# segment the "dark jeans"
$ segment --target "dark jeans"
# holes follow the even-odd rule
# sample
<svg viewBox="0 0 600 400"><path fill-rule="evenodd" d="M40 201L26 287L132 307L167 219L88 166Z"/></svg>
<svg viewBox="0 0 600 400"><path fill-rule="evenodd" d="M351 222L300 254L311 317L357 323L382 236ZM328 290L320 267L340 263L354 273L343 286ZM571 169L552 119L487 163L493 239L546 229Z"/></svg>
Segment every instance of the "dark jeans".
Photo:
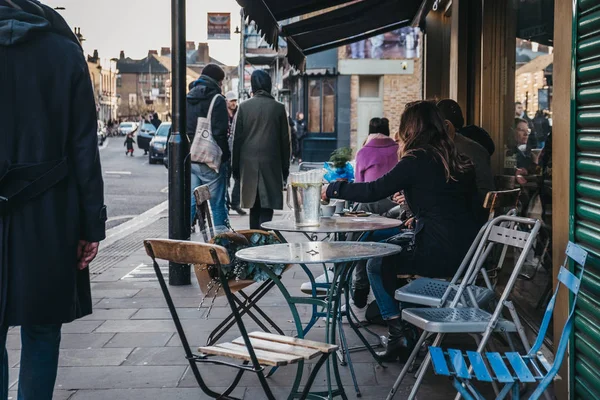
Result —
<svg viewBox="0 0 600 400"><path fill-rule="evenodd" d="M355 305L362 308L367 305L368 297L370 290L370 285L367 270L367 260L364 260L357 262L354 272L353 285L353 291L352 298ZM359 205L358 210L371 212L375 214L382 215L397 205L387 198L383 200L375 203L363 204ZM396 229L390 230L375 232L368 241L377 242L382 241L400 232L397 228ZM355 241L359 239L361 235L360 233L351 236L350 240Z"/></svg>
<svg viewBox="0 0 600 400"><path fill-rule="evenodd" d="M263 208L261 207L260 198L260 194L257 190L257 196L254 205L250 210L250 229L255 229L260 230L263 223L271 221L273 219L274 209Z"/></svg>
<svg viewBox="0 0 600 400"><path fill-rule="evenodd" d="M22 346L20 364L18 395L17 400L52 400L58 365L59 349L61 338L61 324L55 325L38 325L21 327L21 340ZM8 376L9 368L6 347L7 327L0 328L0 343L4 349L2 360L0 377L1 381L0 390L0 399L4 400L8 398L8 389L9 383Z"/></svg>

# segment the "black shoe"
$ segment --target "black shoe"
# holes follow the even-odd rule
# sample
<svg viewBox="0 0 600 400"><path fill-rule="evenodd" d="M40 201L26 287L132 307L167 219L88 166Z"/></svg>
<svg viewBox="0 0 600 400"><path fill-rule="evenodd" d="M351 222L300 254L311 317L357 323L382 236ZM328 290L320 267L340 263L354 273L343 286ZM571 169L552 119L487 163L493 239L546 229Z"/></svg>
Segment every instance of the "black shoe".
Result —
<svg viewBox="0 0 600 400"><path fill-rule="evenodd" d="M241 207L237 206L238 207L232 207L231 209L235 211L238 215L243 216L247 215L247 214Z"/></svg>
<svg viewBox="0 0 600 400"><path fill-rule="evenodd" d="M402 362L404 362L408 359L416 344L417 340L417 330L412 326L402 321L400 317L392 320L386 320L389 330L388 343L385 351L376 353L380 360L390 362L398 359Z"/></svg>

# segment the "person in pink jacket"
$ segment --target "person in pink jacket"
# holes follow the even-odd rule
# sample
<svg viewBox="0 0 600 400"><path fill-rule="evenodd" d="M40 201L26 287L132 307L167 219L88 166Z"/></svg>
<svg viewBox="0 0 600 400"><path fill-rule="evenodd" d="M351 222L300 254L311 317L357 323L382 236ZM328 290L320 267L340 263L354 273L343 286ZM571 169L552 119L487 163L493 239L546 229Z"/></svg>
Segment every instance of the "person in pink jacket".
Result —
<svg viewBox="0 0 600 400"><path fill-rule="evenodd" d="M356 156L356 161L355 182L370 182L378 179L393 169L398 162L398 144L390 137L389 122L386 118L374 118L370 120L369 129L369 134L363 148L359 150Z"/></svg>

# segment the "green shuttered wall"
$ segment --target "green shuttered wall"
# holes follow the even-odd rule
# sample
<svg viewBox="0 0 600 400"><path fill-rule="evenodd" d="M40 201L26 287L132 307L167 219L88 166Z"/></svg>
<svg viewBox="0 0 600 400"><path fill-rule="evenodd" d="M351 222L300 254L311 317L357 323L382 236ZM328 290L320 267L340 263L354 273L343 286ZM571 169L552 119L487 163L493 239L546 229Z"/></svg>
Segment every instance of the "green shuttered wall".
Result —
<svg viewBox="0 0 600 400"><path fill-rule="evenodd" d="M575 125L572 131L575 135L575 144L574 165L575 169L574 212L573 234L575 241L587 248L591 252L587 265L582 287L577 305L574 335L572 342L571 373L571 398L580 399L600 399L600 0L578 0L574 22L574 57L576 74L575 101ZM554 110L554 118L560 118L559 110Z"/></svg>

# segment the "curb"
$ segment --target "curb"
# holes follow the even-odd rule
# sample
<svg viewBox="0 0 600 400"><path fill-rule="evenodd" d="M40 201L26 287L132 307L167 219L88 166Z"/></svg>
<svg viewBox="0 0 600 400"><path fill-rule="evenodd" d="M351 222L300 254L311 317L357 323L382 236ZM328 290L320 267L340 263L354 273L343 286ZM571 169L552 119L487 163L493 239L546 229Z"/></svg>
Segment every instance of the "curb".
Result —
<svg viewBox="0 0 600 400"><path fill-rule="evenodd" d="M156 217L165 211L168 207L168 201L165 201L134 218L107 231L105 240L100 243L100 250L137 231L157 221Z"/></svg>

